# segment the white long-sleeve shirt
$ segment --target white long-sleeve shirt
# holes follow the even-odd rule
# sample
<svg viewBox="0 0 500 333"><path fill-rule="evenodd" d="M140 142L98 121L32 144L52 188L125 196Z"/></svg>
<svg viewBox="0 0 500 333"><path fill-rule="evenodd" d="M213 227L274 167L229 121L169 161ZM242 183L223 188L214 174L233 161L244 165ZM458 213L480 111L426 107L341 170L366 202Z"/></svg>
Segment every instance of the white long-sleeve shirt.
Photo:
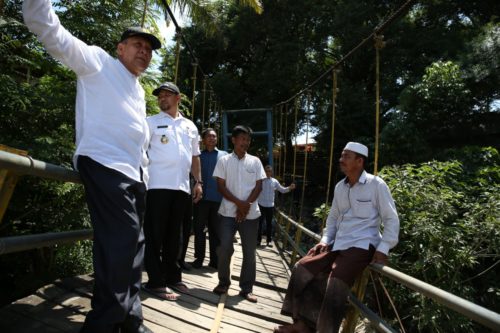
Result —
<svg viewBox="0 0 500 333"><path fill-rule="evenodd" d="M74 157L74 163L79 155L84 155L109 168L116 170L137 181L141 180L140 171L141 165L144 173L143 179L147 181L147 158L145 152L148 144L149 130L146 121L146 112L144 92L137 78L118 60L112 57L102 49L96 46L90 46L70 34L61 24L52 7L50 0L24 0L23 11L24 20L29 29L36 34L45 47L48 53L73 70L77 75L77 92L75 109L76 115L76 151Z"/></svg>
<svg viewBox="0 0 500 333"><path fill-rule="evenodd" d="M399 220L393 198L387 185L380 177L369 174L365 170L352 188L345 179L336 184L331 209L329 213L321 242L329 244L333 243L332 251L347 249L353 247L368 249L371 243L378 251L387 255L390 249L397 245L399 232ZM383 225L383 236L380 232L381 224Z"/></svg>
<svg viewBox="0 0 500 333"><path fill-rule="evenodd" d="M282 193L286 193L290 192L290 189L281 185L278 180L272 177L266 177L262 182L262 190L258 198L258 204L264 207L274 207L275 195L275 191L277 190Z"/></svg>

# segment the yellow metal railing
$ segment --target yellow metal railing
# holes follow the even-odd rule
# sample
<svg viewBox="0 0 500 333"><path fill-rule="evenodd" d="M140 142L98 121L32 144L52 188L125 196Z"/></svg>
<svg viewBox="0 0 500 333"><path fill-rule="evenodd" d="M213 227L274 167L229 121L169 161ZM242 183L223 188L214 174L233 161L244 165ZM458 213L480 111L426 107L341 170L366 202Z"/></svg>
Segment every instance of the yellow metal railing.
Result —
<svg viewBox="0 0 500 333"><path fill-rule="evenodd" d="M9 203L15 187L19 178L15 171L6 169L0 169L0 224L2 220ZM28 152L26 151L13 148L0 144L0 151L6 152L23 156L28 156Z"/></svg>
<svg viewBox="0 0 500 333"><path fill-rule="evenodd" d="M474 321L483 325L491 329L496 332L500 332L500 314L497 313L424 282L389 267L378 264L370 264L363 274L356 281L350 297L350 302L354 308L349 311L358 311L373 324L376 329L382 332L397 332L383 321L383 320L361 303L364 295L364 287L366 283L363 279L368 279L370 271L375 272L407 287L469 318ZM277 245L281 247L282 252L287 252L287 245L292 247L294 257L297 253L301 257L305 255L305 251L300 248L300 242L294 242L294 236L288 233L294 226L294 234L299 233L307 236L317 242L321 239L320 235L313 232L295 221L280 210L276 208L277 233ZM348 313L342 329L342 333L353 333L356 326L358 316L353 316ZM290 266L299 259L290 257Z"/></svg>
<svg viewBox="0 0 500 333"><path fill-rule="evenodd" d="M81 182L78 172L31 158L26 152L0 145L0 158L1 192L0 204L2 208L1 214L3 215L8 204L18 177L22 175L28 175L68 182L77 183ZM92 238L92 230L88 229L86 230L80 230L61 232L54 232L32 235L27 235L7 237L0 238L0 255L10 253L17 252L59 244L79 241Z"/></svg>

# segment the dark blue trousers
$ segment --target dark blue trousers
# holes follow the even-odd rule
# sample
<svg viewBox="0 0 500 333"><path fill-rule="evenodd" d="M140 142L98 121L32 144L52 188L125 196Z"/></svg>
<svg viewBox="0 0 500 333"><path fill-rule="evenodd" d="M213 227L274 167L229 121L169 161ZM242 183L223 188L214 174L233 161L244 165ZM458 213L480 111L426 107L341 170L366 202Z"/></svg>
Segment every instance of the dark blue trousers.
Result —
<svg viewBox="0 0 500 333"><path fill-rule="evenodd" d="M221 203L207 200L202 200L195 204L194 225L195 240L194 251L195 249L194 256L198 262L203 263L205 258L206 246L206 238L205 227L208 227L210 258L209 265L213 267L217 267L218 261L216 250L220 242L217 232L217 228L219 219L218 211Z"/></svg>
<svg viewBox="0 0 500 333"><path fill-rule="evenodd" d="M257 241L257 245L260 245L262 237L262 231L264 222L265 220L266 228L266 240L268 245L271 242L272 238L272 221L274 213L274 207L266 207L259 205L259 208L261 212L261 215L259 219L259 228Z"/></svg>
<svg viewBox="0 0 500 333"><path fill-rule="evenodd" d="M145 188L144 183L135 181L115 170L108 168L85 156L79 156L77 166L85 189L86 197L94 233L93 242L94 289L91 303L92 309L87 315L81 332L97 333L112 332L117 332L121 322L142 322L142 310L139 295L144 254L144 238L142 227L145 206Z"/></svg>
<svg viewBox="0 0 500 333"><path fill-rule="evenodd" d="M146 238L145 267L148 275L147 288L157 288L175 284L182 281L182 271L178 262L182 251L181 246L181 234L184 217L190 203L190 195L180 190L158 189L151 189L147 191L147 205L145 223L144 227Z"/></svg>

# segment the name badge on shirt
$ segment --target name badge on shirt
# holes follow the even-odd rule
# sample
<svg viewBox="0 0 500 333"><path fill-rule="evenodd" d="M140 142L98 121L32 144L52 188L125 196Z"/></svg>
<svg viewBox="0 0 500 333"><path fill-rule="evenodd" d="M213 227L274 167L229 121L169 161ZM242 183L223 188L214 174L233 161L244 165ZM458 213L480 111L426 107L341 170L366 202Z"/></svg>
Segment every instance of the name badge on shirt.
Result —
<svg viewBox="0 0 500 333"><path fill-rule="evenodd" d="M160 139L160 142L163 144L167 144L169 141L168 137L164 134L163 134Z"/></svg>

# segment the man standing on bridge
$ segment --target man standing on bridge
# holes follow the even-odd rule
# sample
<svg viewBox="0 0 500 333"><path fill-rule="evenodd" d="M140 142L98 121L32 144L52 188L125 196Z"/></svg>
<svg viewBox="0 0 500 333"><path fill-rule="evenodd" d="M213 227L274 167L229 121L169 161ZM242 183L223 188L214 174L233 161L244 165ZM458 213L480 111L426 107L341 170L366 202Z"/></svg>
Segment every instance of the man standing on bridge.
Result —
<svg viewBox="0 0 500 333"><path fill-rule="evenodd" d="M216 250L219 243L219 237L217 233L217 228L219 220L218 212L222 199L222 195L218 192L216 179L212 176L217 162L222 157L228 153L217 148L217 132L212 128L205 128L202 133L202 141L205 148L200 155L202 178L204 180L203 187L203 197L194 207L194 229L195 235L194 254L195 260L191 265L195 268L201 268L205 257L206 247L206 236L205 227L208 227L210 259L207 266L217 269L218 261Z"/></svg>
<svg viewBox="0 0 500 333"><path fill-rule="evenodd" d="M101 48L88 45L72 35L63 27L52 8L50 0L26 0L23 4L24 19L29 29L35 33L51 55L73 70L77 75L76 120L76 151L74 157L74 165L79 171L84 186L93 229L93 264L95 277L91 311L87 315L81 332L101 333L122 332L152 332L143 323L142 308L139 296L144 250L144 240L142 225L147 174L145 150L149 139L144 91L137 78L149 67L153 50L161 47L160 41L153 35L141 28L129 28L122 35L116 49L118 59L113 58Z"/></svg>
<svg viewBox="0 0 500 333"><path fill-rule="evenodd" d="M256 247L258 227L259 209L256 201L262 188L262 181L266 176L260 160L256 157L247 153L251 140L251 129L240 125L233 129L231 138L234 148L232 153L224 156L218 160L213 175L217 180L218 189L223 197L219 211L220 217L218 229L220 244L217 249L218 261L218 274L219 282L213 291L218 294L223 294L227 292L231 282L230 265L231 257L234 252L233 239L237 229L241 237L243 256L239 285L241 289L240 296L251 302L257 302L257 298L252 292L256 277Z"/></svg>
<svg viewBox="0 0 500 333"><path fill-rule="evenodd" d="M398 243L399 221L394 201L386 184L381 178L367 173L364 169L368 155L368 148L360 143L350 142L345 146L340 159L340 169L347 176L336 185L332 205L321 241L311 249L294 267L282 308L282 313L293 318L294 324L280 326L274 329L275 333L306 332L337 332L343 319L349 288L357 277L370 262L386 264L389 250ZM384 227L383 236L379 232L382 223Z"/></svg>
<svg viewBox="0 0 500 333"><path fill-rule="evenodd" d="M151 134L151 138L148 153L150 160L150 178L148 183L146 216L144 229L146 238L145 265L148 276L147 289L163 299L170 300L176 300L177 296L169 287L185 294L189 294L189 288L182 280L182 272L179 262L179 258L182 250L181 245L182 226L191 202L190 172L194 178L194 186L192 196L193 202L198 202L202 196L202 185L198 129L193 122L182 115L179 110L179 105L181 98L179 89L173 82L165 82L152 92L157 97L161 112L147 118Z"/></svg>

